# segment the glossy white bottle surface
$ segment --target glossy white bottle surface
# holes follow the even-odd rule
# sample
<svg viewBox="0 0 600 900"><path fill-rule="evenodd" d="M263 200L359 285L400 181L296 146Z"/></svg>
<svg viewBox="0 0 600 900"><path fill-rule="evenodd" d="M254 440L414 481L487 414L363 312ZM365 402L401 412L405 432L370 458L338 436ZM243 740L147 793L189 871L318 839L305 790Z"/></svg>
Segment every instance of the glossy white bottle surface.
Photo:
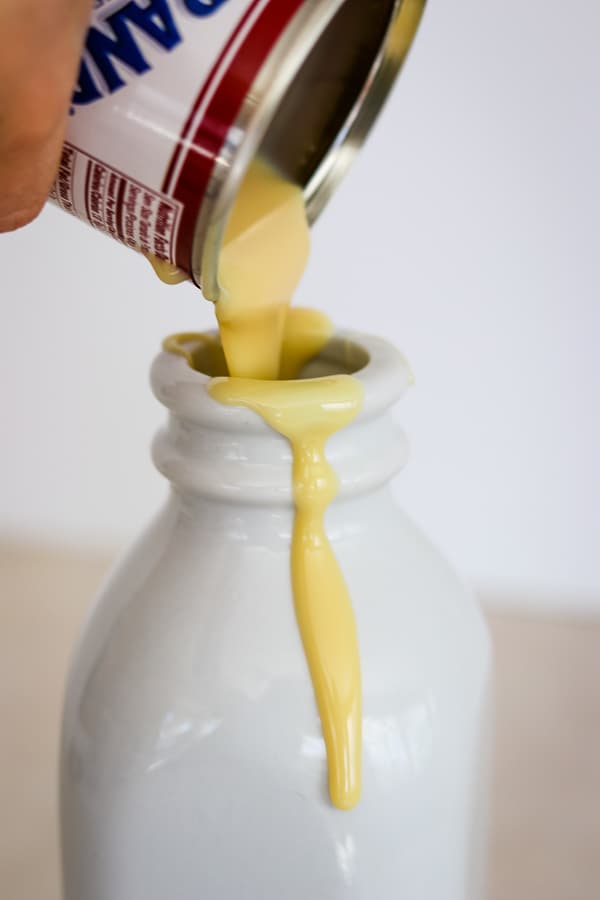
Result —
<svg viewBox="0 0 600 900"><path fill-rule="evenodd" d="M183 358L162 352L153 365L154 393L169 409L168 423L154 441L154 459L172 486L166 505L110 578L87 622L69 677L64 724L62 767L62 833L66 900L402 900L481 900L485 825L485 766L490 653L486 631L476 603L442 558L397 506L388 484L407 459L406 440L390 409L409 383L409 370L401 355L384 340L341 333L311 366L311 375L354 370L364 389L364 406L357 420L328 442L328 457L340 480L340 493L326 514L327 531L352 596L360 644L363 698L363 786L361 803L350 812L333 808L328 795L326 749L295 616L290 579L290 542L293 517L289 444L249 409L220 406L207 392L208 376L192 370Z"/></svg>

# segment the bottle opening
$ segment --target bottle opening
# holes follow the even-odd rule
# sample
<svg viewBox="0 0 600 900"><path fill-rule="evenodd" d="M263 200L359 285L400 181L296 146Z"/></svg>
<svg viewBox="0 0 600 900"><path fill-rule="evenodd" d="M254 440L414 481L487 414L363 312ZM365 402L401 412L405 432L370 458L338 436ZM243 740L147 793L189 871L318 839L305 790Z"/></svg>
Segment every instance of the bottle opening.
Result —
<svg viewBox="0 0 600 900"><path fill-rule="evenodd" d="M358 343L346 338L334 336L324 347L303 366L298 376L299 380L345 374L353 375L365 368L371 359L368 351ZM229 372L217 331L203 334L182 334L167 338L164 343L165 349L183 356L193 370L212 378L229 376Z"/></svg>

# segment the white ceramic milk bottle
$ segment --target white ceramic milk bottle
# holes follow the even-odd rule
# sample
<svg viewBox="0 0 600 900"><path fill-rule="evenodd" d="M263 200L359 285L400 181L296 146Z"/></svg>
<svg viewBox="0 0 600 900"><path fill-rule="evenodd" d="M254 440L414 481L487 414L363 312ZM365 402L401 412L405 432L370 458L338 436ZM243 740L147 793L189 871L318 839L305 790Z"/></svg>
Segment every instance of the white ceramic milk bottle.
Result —
<svg viewBox="0 0 600 900"><path fill-rule="evenodd" d="M486 711L490 666L488 638L477 605L441 557L396 505L388 484L407 459L406 441L390 410L409 382L408 365L387 342L368 336L339 334L310 366L311 375L354 371L364 387L364 405L356 421L328 441L328 457L339 477L340 493L327 512L326 528L352 597L360 646L363 700L363 780L361 801L349 812L333 808L327 792L327 763L318 712L295 617L290 580L290 539L293 520L290 447L251 410L221 406L206 391L210 379L177 356L162 352L152 368L153 389L170 414L153 447L156 465L172 484L167 504L110 578L86 626L69 679L64 726L62 769L62 827L66 900L481 900L484 835Z"/></svg>

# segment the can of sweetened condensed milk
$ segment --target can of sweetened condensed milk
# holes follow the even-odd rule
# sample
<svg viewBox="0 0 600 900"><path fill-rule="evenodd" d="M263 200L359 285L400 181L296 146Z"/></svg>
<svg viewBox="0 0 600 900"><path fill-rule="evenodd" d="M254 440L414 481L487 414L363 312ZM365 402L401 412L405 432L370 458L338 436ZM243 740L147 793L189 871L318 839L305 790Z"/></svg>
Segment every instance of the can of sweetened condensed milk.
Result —
<svg viewBox="0 0 600 900"><path fill-rule="evenodd" d="M303 188L309 222L317 217L369 130L406 55L420 19L425 0L96 0L83 54L59 171L50 197L57 205L132 248L175 264L189 274L210 300L218 296L217 259L227 219L246 169L257 155Z"/></svg>

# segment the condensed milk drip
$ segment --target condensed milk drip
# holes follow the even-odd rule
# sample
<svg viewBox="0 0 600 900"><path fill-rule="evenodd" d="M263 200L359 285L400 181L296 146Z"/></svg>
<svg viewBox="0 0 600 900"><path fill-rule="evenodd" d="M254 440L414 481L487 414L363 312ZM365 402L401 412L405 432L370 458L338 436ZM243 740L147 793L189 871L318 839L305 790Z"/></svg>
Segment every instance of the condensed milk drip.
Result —
<svg viewBox="0 0 600 900"><path fill-rule="evenodd" d="M211 396L223 403L250 408L290 441L293 454L293 492L296 509L291 552L291 571L296 615L312 679L327 751L330 796L334 805L342 809L352 808L359 800L361 787L361 683L359 653L354 614L344 579L325 531L324 516L327 507L337 493L337 479L325 456L325 445L328 438L353 420L362 404L361 384L349 374L332 377L284 382L231 378L215 380L210 388Z"/></svg>
<svg viewBox="0 0 600 900"><path fill-rule="evenodd" d="M147 258L151 264L158 278L166 284L175 285L187 280L189 277L185 271L181 269L175 264L151 254L146 254Z"/></svg>
<svg viewBox="0 0 600 900"><path fill-rule="evenodd" d="M324 513L338 491L337 479L324 454L327 439L354 419L363 403L361 382L346 374L296 380L304 365L324 347L333 332L328 318L313 310L289 308L292 294L307 262L309 239L301 191L264 166L255 164L249 172L227 227L218 270L222 293L216 305L222 345L231 377L215 377L209 386L211 397L223 404L249 407L290 442L293 455L293 495L296 508L291 547L291 574L296 616L313 685L327 753L330 798L339 809L350 809L359 801L361 789L362 699L359 649L354 615L348 590L325 530ZM194 366L194 344L222 353L214 335L177 335L164 341L165 350L183 355ZM225 360L210 370L221 372Z"/></svg>

